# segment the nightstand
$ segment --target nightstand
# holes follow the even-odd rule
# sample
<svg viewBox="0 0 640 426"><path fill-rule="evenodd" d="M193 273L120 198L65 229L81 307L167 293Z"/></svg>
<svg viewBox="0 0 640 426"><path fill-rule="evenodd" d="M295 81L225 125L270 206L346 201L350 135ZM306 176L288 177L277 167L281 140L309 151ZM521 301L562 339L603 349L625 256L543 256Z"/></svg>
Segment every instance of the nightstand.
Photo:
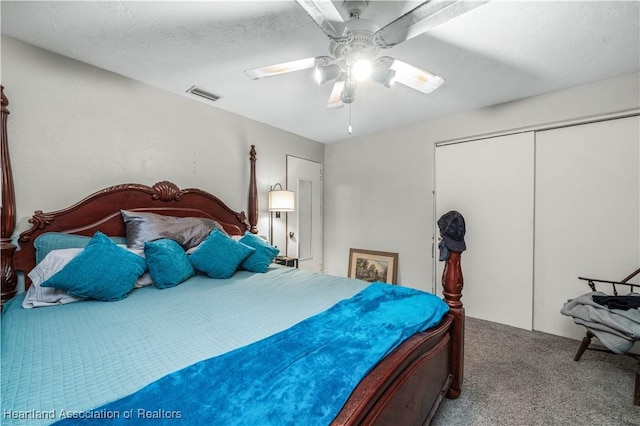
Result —
<svg viewBox="0 0 640 426"><path fill-rule="evenodd" d="M286 266L298 268L298 258L296 258L285 256L277 256L275 260L275 263Z"/></svg>

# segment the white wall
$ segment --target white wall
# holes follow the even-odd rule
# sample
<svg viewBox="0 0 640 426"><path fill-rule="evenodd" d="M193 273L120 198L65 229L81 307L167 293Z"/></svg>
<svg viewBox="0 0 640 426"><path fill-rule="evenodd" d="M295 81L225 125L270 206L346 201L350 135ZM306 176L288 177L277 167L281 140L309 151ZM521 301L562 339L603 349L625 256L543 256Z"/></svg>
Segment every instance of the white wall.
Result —
<svg viewBox="0 0 640 426"><path fill-rule="evenodd" d="M247 157L249 145L256 144L258 152L258 181L261 233L268 234L267 192L270 185L285 181L286 153L325 163L325 272L338 275L347 275L349 247L399 252L399 283L430 290L432 279L431 244L433 216L432 184L433 144L437 142L636 108L640 106L640 74L634 74L544 95L444 117L401 128L324 145L224 111L207 104L157 89L139 82L35 47L2 35L1 58L1 81L10 100L8 130L17 200L17 232L24 231L34 210L52 211L65 207L92 192L117 183L134 182L151 184L164 179L173 181L181 187L198 186L216 193L233 209L246 210L249 165Z"/></svg>
<svg viewBox="0 0 640 426"><path fill-rule="evenodd" d="M95 191L111 185L133 182L151 185L162 180L170 180L182 188L199 187L216 194L234 210L247 211L249 168L248 152L251 144L255 144L258 153L257 172L260 213L259 229L261 234L268 235L267 193L270 185L285 181L286 153L323 162L324 145L225 111L205 103L157 89L142 83L41 49L2 35L2 83L9 101L8 135L16 193L17 215L17 233L29 228L27 221L35 210L52 211L66 207Z"/></svg>
<svg viewBox="0 0 640 426"><path fill-rule="evenodd" d="M392 130L350 139L327 145L325 151L325 272L338 275L347 275L349 247L399 252L399 283L427 290L432 287L432 250L433 218L432 178L434 144L438 142L503 132L514 129L540 126L552 123L640 108L640 74L634 74L494 106L460 113ZM462 262L464 272L464 254Z"/></svg>

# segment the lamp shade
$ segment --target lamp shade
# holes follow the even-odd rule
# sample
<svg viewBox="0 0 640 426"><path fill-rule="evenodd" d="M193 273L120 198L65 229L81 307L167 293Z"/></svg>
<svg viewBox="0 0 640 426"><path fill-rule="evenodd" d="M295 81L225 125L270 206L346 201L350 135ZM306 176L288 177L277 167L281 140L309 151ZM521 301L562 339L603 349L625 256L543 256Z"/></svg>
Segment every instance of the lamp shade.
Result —
<svg viewBox="0 0 640 426"><path fill-rule="evenodd" d="M293 191L281 190L273 190L269 192L269 211L282 212L291 212L295 210L295 194Z"/></svg>

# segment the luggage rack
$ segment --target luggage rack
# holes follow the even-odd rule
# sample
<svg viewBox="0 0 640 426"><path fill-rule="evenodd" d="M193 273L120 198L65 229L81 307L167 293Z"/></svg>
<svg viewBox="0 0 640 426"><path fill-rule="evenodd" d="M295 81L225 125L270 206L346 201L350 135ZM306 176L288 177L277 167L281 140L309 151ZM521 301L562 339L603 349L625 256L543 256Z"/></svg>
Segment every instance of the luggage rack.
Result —
<svg viewBox="0 0 640 426"><path fill-rule="evenodd" d="M596 283L603 284L609 284L612 286L614 296L618 296L618 292L616 286L629 286L633 293L635 288L640 289L640 284L629 283L628 281L640 274L640 267L638 269L619 281L604 280L600 279L581 277L577 277L581 280L587 281L592 291L596 292ZM612 353L612 351L602 348L590 348L589 346L593 337L597 337L588 329L585 337L584 337L574 358L574 361L579 361L584 352L588 349L591 350ZM636 370L635 385L633 404L640 407L640 355L630 353L624 354L639 361L638 369Z"/></svg>
<svg viewBox="0 0 640 426"><path fill-rule="evenodd" d="M581 280L584 280L588 282L588 284L592 291L596 291L595 283L602 283L611 284L613 288L613 295L618 296L616 285L622 285L631 287L631 292L633 292L635 287L640 288L640 284L629 283L628 281L635 277L636 275L640 274L640 268L635 271L620 281L613 281L591 278L581 277L577 277Z"/></svg>

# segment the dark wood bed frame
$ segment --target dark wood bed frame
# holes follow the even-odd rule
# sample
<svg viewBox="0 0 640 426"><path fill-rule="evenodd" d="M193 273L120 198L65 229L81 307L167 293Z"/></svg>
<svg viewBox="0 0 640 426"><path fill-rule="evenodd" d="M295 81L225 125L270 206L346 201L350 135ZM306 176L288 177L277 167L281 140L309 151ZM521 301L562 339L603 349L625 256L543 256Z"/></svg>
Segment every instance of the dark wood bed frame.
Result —
<svg viewBox="0 0 640 426"><path fill-rule="evenodd" d="M221 223L229 233L238 235L248 231L257 232L258 209L255 164L256 153L253 145L250 151L250 184L248 200L248 219L244 212L235 212L213 195L200 189L180 189L171 182L163 181L151 186L136 184L116 185L97 192L68 208L48 213L37 211L29 221L33 227L21 233L18 239L20 251L12 242L16 219L14 186L9 155L7 135L8 102L2 86L1 127L2 181L1 235L2 286L1 297L2 304L16 294L18 271L26 275L35 265L35 251L33 243L37 236L46 232L60 232L90 236L97 230L112 236L125 236L125 231L119 210L124 209L162 213L175 216L196 216L213 218ZM412 336L378 364L358 385L341 411L333 421L332 425L421 425L430 423L444 397L455 398L459 396L463 378L464 332L464 309L461 301L463 282L459 252L452 252L446 263L442 279L444 299L451 309L438 326ZM30 285L25 278L25 288Z"/></svg>

